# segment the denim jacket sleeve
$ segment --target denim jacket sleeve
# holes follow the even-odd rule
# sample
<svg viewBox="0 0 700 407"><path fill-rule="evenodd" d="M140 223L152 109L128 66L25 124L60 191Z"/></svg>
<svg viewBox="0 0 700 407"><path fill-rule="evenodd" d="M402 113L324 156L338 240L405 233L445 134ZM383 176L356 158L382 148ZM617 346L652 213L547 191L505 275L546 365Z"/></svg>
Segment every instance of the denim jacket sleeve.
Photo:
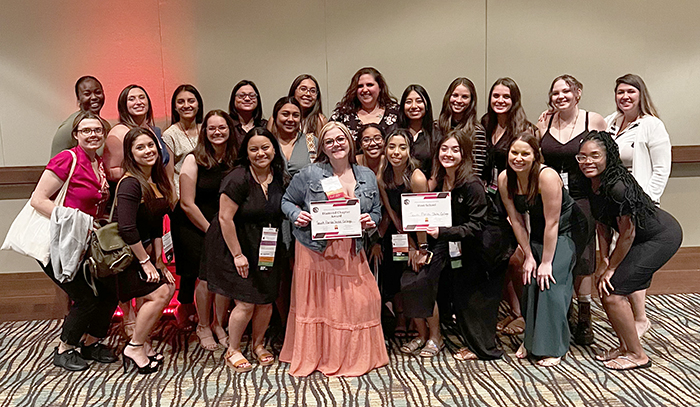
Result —
<svg viewBox="0 0 700 407"><path fill-rule="evenodd" d="M281 208L286 217L293 223L297 219L305 204L305 193L306 181L304 171L299 171L292 179L286 190L285 194L283 196L281 204Z"/></svg>
<svg viewBox="0 0 700 407"><path fill-rule="evenodd" d="M374 222L379 225L381 218L381 203L375 174L371 170L358 166L356 167L357 175L357 181L360 187L359 193L363 195L358 197L367 199L367 203L364 205L361 204L361 209L363 213L368 213Z"/></svg>

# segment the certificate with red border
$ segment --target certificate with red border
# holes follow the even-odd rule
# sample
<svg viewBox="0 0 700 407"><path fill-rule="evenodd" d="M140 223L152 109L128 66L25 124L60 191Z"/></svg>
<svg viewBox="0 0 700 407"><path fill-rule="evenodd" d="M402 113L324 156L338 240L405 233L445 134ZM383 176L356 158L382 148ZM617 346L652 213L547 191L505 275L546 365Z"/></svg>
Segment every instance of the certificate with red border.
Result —
<svg viewBox="0 0 700 407"><path fill-rule="evenodd" d="M402 213L402 223L404 232L419 231L425 231L429 227L448 227L452 226L451 204L451 192L430 192L428 193L407 193L401 195Z"/></svg>
<svg viewBox="0 0 700 407"><path fill-rule="evenodd" d="M362 229L360 219L360 204L359 199L354 198L352 199L345 199L310 202L310 209L312 218L311 223L312 240L321 240L351 238L358 238L362 236Z"/></svg>

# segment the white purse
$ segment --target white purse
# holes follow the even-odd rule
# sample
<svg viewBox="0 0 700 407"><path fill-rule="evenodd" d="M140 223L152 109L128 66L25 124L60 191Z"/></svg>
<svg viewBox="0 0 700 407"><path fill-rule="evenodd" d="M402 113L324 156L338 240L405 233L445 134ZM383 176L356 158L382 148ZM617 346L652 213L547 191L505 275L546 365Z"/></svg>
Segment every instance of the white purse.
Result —
<svg viewBox="0 0 700 407"><path fill-rule="evenodd" d="M50 231L50 219L37 211L30 205L31 198L21 210L11 225L1 249L2 250L12 250L20 254L34 258L46 266L50 260L50 242L51 238ZM67 191L68 186L74 172L77 162L77 157L73 151L69 150L73 158L70 172L54 202L58 206L63 206Z"/></svg>

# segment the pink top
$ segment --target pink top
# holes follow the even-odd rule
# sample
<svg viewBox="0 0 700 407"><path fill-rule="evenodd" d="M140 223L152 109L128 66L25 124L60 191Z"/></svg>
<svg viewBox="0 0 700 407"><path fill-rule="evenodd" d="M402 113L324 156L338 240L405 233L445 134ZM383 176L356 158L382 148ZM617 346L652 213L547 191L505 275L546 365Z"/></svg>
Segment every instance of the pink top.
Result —
<svg viewBox="0 0 700 407"><path fill-rule="evenodd" d="M109 196L109 187L106 180L104 165L101 157L97 157L99 177L95 174L90 159L81 147L77 146L70 149L76 153L77 161L75 170L68 186L64 206L78 209L94 217L101 215L104 208L104 204L107 200ZM61 180L65 181L70 173L73 159L68 150L64 150L52 158L45 169L55 173Z"/></svg>

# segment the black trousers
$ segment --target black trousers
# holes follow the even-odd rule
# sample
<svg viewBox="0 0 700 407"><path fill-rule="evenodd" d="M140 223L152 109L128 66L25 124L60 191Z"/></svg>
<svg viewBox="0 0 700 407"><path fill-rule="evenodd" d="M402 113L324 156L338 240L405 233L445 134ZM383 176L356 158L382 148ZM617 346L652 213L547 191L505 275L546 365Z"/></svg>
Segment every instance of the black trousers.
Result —
<svg viewBox="0 0 700 407"><path fill-rule="evenodd" d="M40 264L46 275L68 295L72 303L69 311L64 320L61 336L62 341L73 346L79 346L81 338L86 333L97 338L103 338L107 336L112 317L118 305L118 300L113 289L108 289L100 280L94 281L99 294L95 296L91 287L86 282L81 269L72 281L62 283L55 279L53 269L50 263L45 267Z"/></svg>

